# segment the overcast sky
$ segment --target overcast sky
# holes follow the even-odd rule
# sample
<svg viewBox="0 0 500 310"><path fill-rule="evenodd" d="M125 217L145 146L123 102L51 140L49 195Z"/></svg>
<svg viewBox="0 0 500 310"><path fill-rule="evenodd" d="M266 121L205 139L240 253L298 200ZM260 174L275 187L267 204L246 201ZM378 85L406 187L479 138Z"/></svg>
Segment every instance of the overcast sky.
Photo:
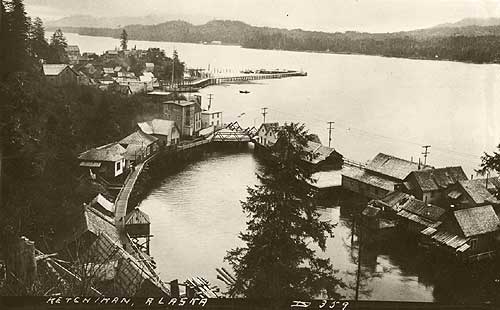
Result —
<svg viewBox="0 0 500 310"><path fill-rule="evenodd" d="M29 14L51 20L75 14L86 14L98 16L140 16L149 14L175 16L199 16L199 20L212 19L225 19L240 20L253 25L328 31L339 31L352 30L374 32L388 32L424 28L447 22L452 22L469 17L500 17L500 0L133 0L24 0Z"/></svg>

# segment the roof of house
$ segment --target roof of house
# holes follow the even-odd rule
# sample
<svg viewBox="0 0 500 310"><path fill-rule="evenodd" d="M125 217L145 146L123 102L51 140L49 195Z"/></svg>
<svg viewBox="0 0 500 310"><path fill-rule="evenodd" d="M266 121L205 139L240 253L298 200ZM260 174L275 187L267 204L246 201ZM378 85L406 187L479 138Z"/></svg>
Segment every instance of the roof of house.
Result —
<svg viewBox="0 0 500 310"><path fill-rule="evenodd" d="M311 141L307 141L307 144L303 151L310 152L313 154L313 158L306 158L305 160L313 164L316 164L325 160L333 153L334 153L336 149L325 146L320 143L315 142Z"/></svg>
<svg viewBox="0 0 500 310"><path fill-rule="evenodd" d="M442 222L440 221L433 221L410 212L403 209L402 209L396 214L399 216L407 219L411 221L422 225L426 227L430 227L435 228L442 224Z"/></svg>
<svg viewBox="0 0 500 310"><path fill-rule="evenodd" d="M114 219L108 216L91 206L85 205L83 208L72 214L67 222L70 226L56 234L55 243L56 250L62 249L69 244L80 239L85 233L90 232L98 237L102 233L106 233L112 240L119 241L119 233L114 223Z"/></svg>
<svg viewBox="0 0 500 310"><path fill-rule="evenodd" d="M159 119L155 119L146 122L142 122L137 124L140 129L145 133L151 135L153 134L158 135L162 135L166 136L171 134L172 129L177 127L176 126L175 121Z"/></svg>
<svg viewBox="0 0 500 310"><path fill-rule="evenodd" d="M422 191L430 191L442 189L446 188L450 185L455 184L460 181L468 179L464 172L462 168L458 166L459 167L448 167L442 168L413 171L412 173L415 177L416 181L418 185Z"/></svg>
<svg viewBox="0 0 500 310"><path fill-rule="evenodd" d="M133 211L128 214L125 220L125 224L127 225L142 224L151 224L149 216L138 208L135 208Z"/></svg>
<svg viewBox="0 0 500 310"><path fill-rule="evenodd" d="M127 144L127 145L131 144L143 146L145 147L150 145L154 143L159 139L146 133L141 130L136 130L136 131L119 141L120 144Z"/></svg>
<svg viewBox="0 0 500 310"><path fill-rule="evenodd" d="M431 221L438 221L443 214L445 213L445 209L432 205L424 203L424 202L415 198L411 197L407 201L401 208L402 209Z"/></svg>
<svg viewBox="0 0 500 310"><path fill-rule="evenodd" d="M116 143L113 143L91 149L80 154L78 158L83 161L110 161L115 162L123 159L123 155L126 150L120 144Z"/></svg>
<svg viewBox="0 0 500 310"><path fill-rule="evenodd" d="M110 262L115 262L114 267L114 273L115 277L114 286L115 293L125 296L133 296L146 289L149 294L158 295L170 295L170 291L166 285L161 281L154 271L146 266L145 254L141 254L136 250L132 251L133 255L125 250L120 244L120 242L115 240L106 233L101 233L93 244L89 248L87 255L97 266L102 266Z"/></svg>
<svg viewBox="0 0 500 310"><path fill-rule="evenodd" d="M388 191L393 191L396 184L394 181L387 179L364 170L358 170L354 171L349 171L341 174L345 176L375 187L384 189Z"/></svg>
<svg viewBox="0 0 500 310"><path fill-rule="evenodd" d="M91 205L93 206L96 204L100 205L102 207L106 210L112 213L114 213L115 209L114 203L113 203L108 200L103 196L100 194L99 194L92 200Z"/></svg>
<svg viewBox="0 0 500 310"><path fill-rule="evenodd" d="M389 207L397 212L399 212L404 204L412 197L411 195L401 192L397 191L393 191L388 194L388 195L381 199L376 201L376 203L381 203L386 206Z"/></svg>
<svg viewBox="0 0 500 310"><path fill-rule="evenodd" d="M471 198L476 204L491 203L496 204L500 203L500 201L488 191L486 182L486 179L476 179L472 180L463 180L458 182L464 190Z"/></svg>
<svg viewBox="0 0 500 310"><path fill-rule="evenodd" d="M197 103L193 101L183 100L175 100L177 101L171 100L173 101L167 101L162 103L165 104L171 104L180 106L185 107L185 106L189 106L197 104Z"/></svg>
<svg viewBox="0 0 500 310"><path fill-rule="evenodd" d="M58 75L68 67L71 69L71 68L69 65L65 64L44 64L43 67L43 71L46 76L54 76Z"/></svg>
<svg viewBox="0 0 500 310"><path fill-rule="evenodd" d="M113 74L114 72L114 68L108 67L103 67L103 72L106 74Z"/></svg>
<svg viewBox="0 0 500 310"><path fill-rule="evenodd" d="M200 112L203 114L209 115L221 113L223 112L217 111L213 111L215 110L205 111L207 110Z"/></svg>
<svg viewBox="0 0 500 310"><path fill-rule="evenodd" d="M492 206L490 205L476 207L464 209L454 211L454 215L460 228L466 238L467 237L493 232L500 229L500 221Z"/></svg>
<svg viewBox="0 0 500 310"><path fill-rule="evenodd" d="M368 163L366 169L374 171L381 174L387 175L396 179L402 180L412 172L412 171L419 170L419 164L417 163L398 158L387 154L379 153Z"/></svg>
<svg viewBox="0 0 500 310"><path fill-rule="evenodd" d="M442 245L450 247L458 252L463 252L470 248L470 247L466 242L470 239L461 237L453 233L431 227L427 227L420 232L421 234L429 237L436 242Z"/></svg>
<svg viewBox="0 0 500 310"><path fill-rule="evenodd" d="M263 127L266 133L271 129L275 129L279 127L279 123L276 122L272 123L263 123L259 129L260 132L260 128L262 128Z"/></svg>

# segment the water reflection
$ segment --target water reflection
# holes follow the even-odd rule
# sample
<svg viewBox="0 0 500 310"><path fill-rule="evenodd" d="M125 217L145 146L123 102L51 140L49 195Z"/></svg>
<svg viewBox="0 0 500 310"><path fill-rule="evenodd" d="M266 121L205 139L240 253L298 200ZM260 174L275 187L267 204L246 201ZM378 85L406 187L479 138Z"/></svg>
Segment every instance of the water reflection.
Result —
<svg viewBox="0 0 500 310"><path fill-rule="evenodd" d="M151 216L153 235L151 249L161 275L166 280L177 278L183 280L191 276L200 275L224 289L225 285L216 278L216 267L230 268L223 260L226 251L242 245L237 235L246 228L246 219L241 209L240 201L246 198L246 188L257 183L256 173L262 165L250 150L234 152L220 152L209 154L199 161L185 166L182 170L169 175L141 204L141 208ZM337 195L323 202L320 211L322 218L336 223L333 238L328 239L326 253L317 250L318 255L330 258L334 268L339 270L339 275L348 286L341 291L347 298L354 298L358 276L358 258L361 239L361 251L359 279L359 300L436 301L454 303L492 301L500 295L489 270L472 270L432 256L416 246L409 237L399 234L384 242L370 242L370 232L360 228L355 222L352 215L362 202Z"/></svg>

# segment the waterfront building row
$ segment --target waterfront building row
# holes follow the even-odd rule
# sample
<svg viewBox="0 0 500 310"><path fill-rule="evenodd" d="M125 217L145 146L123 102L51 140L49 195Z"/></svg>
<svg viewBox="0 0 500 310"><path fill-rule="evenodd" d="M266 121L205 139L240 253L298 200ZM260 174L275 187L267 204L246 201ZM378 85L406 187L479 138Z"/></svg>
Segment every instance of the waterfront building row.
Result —
<svg viewBox="0 0 500 310"><path fill-rule="evenodd" d="M499 178L468 179L461 167L447 167L437 168L379 153L362 168L348 170L342 174L341 186L352 192L365 196L371 200L361 213L363 221L369 228L376 232L398 231L402 230L415 236L422 246L441 252L447 253L467 261L493 257L500 248L500 202L495 196L500 188Z"/></svg>

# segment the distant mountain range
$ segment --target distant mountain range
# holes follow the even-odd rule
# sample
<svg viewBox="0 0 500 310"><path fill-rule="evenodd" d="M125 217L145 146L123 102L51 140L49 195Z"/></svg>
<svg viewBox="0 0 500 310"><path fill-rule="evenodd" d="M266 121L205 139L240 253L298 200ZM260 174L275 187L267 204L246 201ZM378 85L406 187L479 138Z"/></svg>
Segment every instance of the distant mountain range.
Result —
<svg viewBox="0 0 500 310"><path fill-rule="evenodd" d="M206 23L211 18L197 15L158 15L136 16L102 17L97 17L89 15L71 15L73 16L66 17L56 20L45 22L46 27L52 28L59 27L84 27L107 28L119 28L128 25L152 25L161 23L170 20L182 19L192 23Z"/></svg>
<svg viewBox="0 0 500 310"><path fill-rule="evenodd" d="M434 28L455 27L479 26L496 26L500 25L500 18L466 18L454 23L446 23L435 26Z"/></svg>
<svg viewBox="0 0 500 310"><path fill-rule="evenodd" d="M171 21L155 24L136 24L123 27L127 32L130 40L162 41L195 43L216 41L220 41L224 44L235 44L249 48L342 53L351 53L397 57L425 59L441 59L480 63L500 63L500 18L498 19L465 19L455 23L444 24L429 28L410 31L387 33L369 33L352 31L331 33L296 29L291 30L266 27L255 27L239 21L223 20L214 20L198 26L185 21ZM63 32L69 32L92 36L102 36L119 38L123 28L111 27L101 27L69 26L72 18L53 24L47 24L47 30L62 28ZM74 19L75 25L78 20L82 26L87 19L90 23L91 19L79 17ZM151 17L149 23L155 22Z"/></svg>

